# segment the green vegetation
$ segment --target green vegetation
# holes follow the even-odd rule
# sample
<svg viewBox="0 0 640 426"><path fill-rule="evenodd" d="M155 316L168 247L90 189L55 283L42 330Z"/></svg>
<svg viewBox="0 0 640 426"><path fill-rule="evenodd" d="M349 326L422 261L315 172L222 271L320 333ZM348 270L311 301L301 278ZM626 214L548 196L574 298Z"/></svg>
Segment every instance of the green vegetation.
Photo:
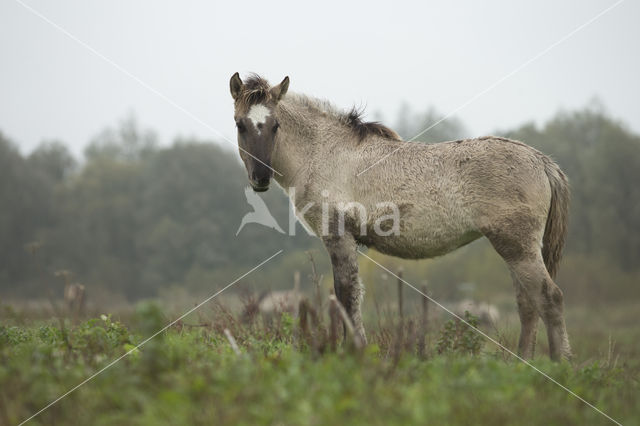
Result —
<svg viewBox="0 0 640 426"><path fill-rule="evenodd" d="M134 121L125 121L118 129L105 131L89 144L81 161L73 157L61 142L47 142L30 154L22 154L0 133L0 424L17 424L125 353L125 358L32 420L32 424L402 424L611 424L606 418L461 323L438 315L438 307L421 314L422 298L405 288L403 315L396 311L396 281L368 259L360 258L360 271L367 291L363 314L371 343L361 353L350 344L335 347L335 329L326 317L326 307L299 319L285 314L269 318L257 315L256 299L263 291L292 288L294 272L308 270L307 250L313 252L317 269L311 280L300 279L303 292L328 294L331 283L330 264L318 240L308 236L298 224L295 238L257 225L248 225L236 236L241 217L251 210L243 196L247 176L235 153L206 141L178 140L169 147L159 147L152 133L139 131ZM560 113L543 126L529 124L497 134L519 139L553 156L570 177L573 198L569 239L557 281L565 295L567 326L576 358L570 363L548 363L544 329L539 332L535 365L623 424L639 424L640 332L637 325L640 272L640 137L593 105L580 111ZM442 258L416 262L366 254L415 285L426 289L439 302L451 302L465 298L493 304L501 312L500 322L483 330L510 349L515 348L519 329L511 281L504 263L486 241L481 240ZM213 311L206 306L137 349L136 345L190 308L282 248L284 253L216 298ZM405 108L395 129L408 139L440 118L433 109L418 115ZM448 120L417 139L421 144L470 136L459 121ZM275 189L261 195L282 228L288 229L289 204L281 190ZM64 284L83 283L87 302L85 311L59 307ZM225 329L238 341L239 355L229 342ZM143 302L131 313L133 304L151 298L163 305Z"/></svg>
<svg viewBox="0 0 640 426"><path fill-rule="evenodd" d="M458 353L472 355L478 355L484 342L483 337L466 324L468 324L475 328L479 328L478 320L467 311L464 316L465 324L457 318L447 321L440 333L436 347L438 354L456 354Z"/></svg>
<svg viewBox="0 0 640 426"><path fill-rule="evenodd" d="M20 325L18 317L5 317L0 332L0 424L17 424L129 350L131 354L33 419L31 424L130 424L134 425L223 424L533 424L611 424L610 421L527 366L507 356L490 343L476 338L477 334L459 322L426 332L427 348L420 356L411 334L398 332L399 324L387 324L372 333L370 345L360 352L345 344L332 351L329 344L320 352L306 342L297 321L288 315L269 321L256 317L246 323L218 304L212 315L199 316L203 326L188 326L197 320L182 321L136 350L134 345L161 328L169 321L155 304L144 303L128 319L129 327L105 314L74 326L43 322ZM535 359L535 365L623 424L637 424L640 420L637 404L640 389L637 357L628 357L628 352L618 353L614 349L604 357L577 363L554 364L543 358ZM442 341L462 336L458 350L441 351ZM239 344L240 354L235 353L223 332L228 328ZM637 340L638 329L627 328L623 337ZM582 351L586 339L578 337L573 346ZM600 336L600 347L606 347L607 341ZM319 337L322 325L312 331Z"/></svg>

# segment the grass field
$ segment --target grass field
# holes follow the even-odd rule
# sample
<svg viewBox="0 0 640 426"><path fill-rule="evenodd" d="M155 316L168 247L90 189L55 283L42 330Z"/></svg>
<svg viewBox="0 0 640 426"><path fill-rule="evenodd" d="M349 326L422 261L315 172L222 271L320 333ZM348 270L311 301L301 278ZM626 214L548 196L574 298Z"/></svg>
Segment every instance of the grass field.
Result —
<svg viewBox="0 0 640 426"><path fill-rule="evenodd" d="M31 420L28 424L137 425L237 424L509 424L528 425L613 424L610 420L521 362L512 358L463 324L454 322L431 324L425 335L412 318L371 327L368 346L359 351L351 341L336 347L331 331L332 324L326 311L315 323L310 312L301 320L286 314L267 320L258 315L244 316L215 304L173 326L136 350L134 346L164 326L170 320L156 304L142 303L130 314L120 316L120 322L107 314L80 321L48 319L29 320L6 307L0 325L0 423L10 425L24 421L46 405L128 351L133 352ZM640 424L639 332L635 322L637 306L618 307L608 323L592 326L593 309L567 313L576 357L571 363L552 363L545 358L542 331L535 365L622 424ZM511 347L517 335L517 327L489 333ZM238 342L235 351L224 329Z"/></svg>

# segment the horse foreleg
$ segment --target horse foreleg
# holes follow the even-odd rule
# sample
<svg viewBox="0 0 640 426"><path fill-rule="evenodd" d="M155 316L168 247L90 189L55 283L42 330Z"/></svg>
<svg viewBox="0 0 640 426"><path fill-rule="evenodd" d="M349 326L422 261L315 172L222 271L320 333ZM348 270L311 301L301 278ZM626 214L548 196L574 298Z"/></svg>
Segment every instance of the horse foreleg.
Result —
<svg viewBox="0 0 640 426"><path fill-rule="evenodd" d="M353 324L355 332L359 334L366 344L366 337L361 312L361 304L364 292L358 276L357 247L353 236L346 234L347 235L323 237L323 240L330 257L333 269L334 284L334 288L336 296L345 309Z"/></svg>

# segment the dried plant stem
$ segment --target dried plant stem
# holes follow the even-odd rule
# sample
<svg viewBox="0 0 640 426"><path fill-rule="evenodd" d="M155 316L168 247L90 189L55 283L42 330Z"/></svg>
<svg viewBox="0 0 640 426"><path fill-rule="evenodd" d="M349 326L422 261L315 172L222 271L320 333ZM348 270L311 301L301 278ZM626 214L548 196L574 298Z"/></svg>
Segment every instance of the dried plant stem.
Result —
<svg viewBox="0 0 640 426"><path fill-rule="evenodd" d="M235 339L229 330L230 329L224 328L224 333L226 337L229 342L232 349L235 353L237 356L241 355L241 352L239 348Z"/></svg>

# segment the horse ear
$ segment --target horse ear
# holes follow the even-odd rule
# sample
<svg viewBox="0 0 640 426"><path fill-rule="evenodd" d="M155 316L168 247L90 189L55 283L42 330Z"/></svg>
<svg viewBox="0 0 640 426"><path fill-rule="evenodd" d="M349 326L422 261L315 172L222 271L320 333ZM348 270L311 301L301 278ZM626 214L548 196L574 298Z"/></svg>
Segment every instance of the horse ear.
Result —
<svg viewBox="0 0 640 426"><path fill-rule="evenodd" d="M280 100L287 92L289 85L289 78L290 77L286 76L281 83L276 86L275 86L270 90L272 95L276 102Z"/></svg>
<svg viewBox="0 0 640 426"><path fill-rule="evenodd" d="M241 92L243 85L243 83L240 77L238 72L237 72L231 77L230 82L230 88L231 94L234 100L237 100Z"/></svg>

